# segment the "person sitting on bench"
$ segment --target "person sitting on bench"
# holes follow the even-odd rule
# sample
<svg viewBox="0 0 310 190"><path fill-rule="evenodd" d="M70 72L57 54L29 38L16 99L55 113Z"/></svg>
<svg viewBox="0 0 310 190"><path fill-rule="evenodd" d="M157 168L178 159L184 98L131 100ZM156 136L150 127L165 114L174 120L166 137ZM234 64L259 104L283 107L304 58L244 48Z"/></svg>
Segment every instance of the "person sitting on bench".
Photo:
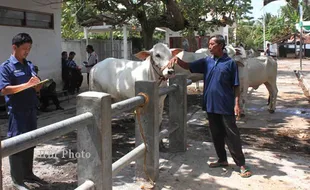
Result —
<svg viewBox="0 0 310 190"><path fill-rule="evenodd" d="M56 84L51 78L48 82L44 83L42 88L41 89L39 93L39 99L41 104L40 107L40 111L46 112L49 105L49 102L51 99L56 107L56 110L63 110L65 109L61 107L56 92ZM39 70L37 66L34 66L34 69L38 76L38 72Z"/></svg>

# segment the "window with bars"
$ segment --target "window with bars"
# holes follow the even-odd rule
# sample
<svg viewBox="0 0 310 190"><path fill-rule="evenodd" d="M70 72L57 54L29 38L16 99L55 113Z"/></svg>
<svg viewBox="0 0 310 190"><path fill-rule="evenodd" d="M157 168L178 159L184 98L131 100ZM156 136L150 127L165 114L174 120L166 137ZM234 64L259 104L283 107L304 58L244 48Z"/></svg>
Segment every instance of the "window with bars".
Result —
<svg viewBox="0 0 310 190"><path fill-rule="evenodd" d="M39 28L48 29L52 29L54 28L53 15L54 14L37 12L32 11L15 9L11 8L5 7L0 6L0 25L12 26L27 27Z"/></svg>

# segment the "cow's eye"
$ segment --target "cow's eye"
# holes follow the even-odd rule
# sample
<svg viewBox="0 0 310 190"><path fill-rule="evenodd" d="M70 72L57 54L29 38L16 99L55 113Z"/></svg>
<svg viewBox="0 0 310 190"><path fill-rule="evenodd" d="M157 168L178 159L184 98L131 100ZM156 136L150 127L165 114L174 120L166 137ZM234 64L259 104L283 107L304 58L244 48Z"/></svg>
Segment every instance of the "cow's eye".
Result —
<svg viewBox="0 0 310 190"><path fill-rule="evenodd" d="M154 55L158 58L162 57L159 55L161 54L159 54Z"/></svg>

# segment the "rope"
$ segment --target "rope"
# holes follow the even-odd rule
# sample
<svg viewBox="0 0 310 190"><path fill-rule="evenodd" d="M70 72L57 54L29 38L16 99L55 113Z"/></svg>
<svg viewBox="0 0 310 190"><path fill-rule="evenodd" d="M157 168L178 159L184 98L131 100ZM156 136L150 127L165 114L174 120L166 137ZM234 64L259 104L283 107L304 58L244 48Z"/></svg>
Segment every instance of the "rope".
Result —
<svg viewBox="0 0 310 190"><path fill-rule="evenodd" d="M135 108L136 113L138 122L140 134L142 139L145 146L144 155L144 160L143 169L145 174L153 186L155 185L155 182L152 180L147 171L146 164L146 154L148 150L147 151L147 147L146 138L145 137L143 128L141 122L141 109L143 109L149 102L149 96L146 94L141 92L137 95L143 96L145 100L143 104Z"/></svg>
<svg viewBox="0 0 310 190"><path fill-rule="evenodd" d="M161 82L164 81L169 80L161 73L163 70L168 67L168 65L165 65L167 66L161 68L154 64L156 63L154 61L151 57L151 64L153 68L153 69L155 72L159 77L158 86L160 86ZM160 72L157 71L156 67L157 68L159 69Z"/></svg>

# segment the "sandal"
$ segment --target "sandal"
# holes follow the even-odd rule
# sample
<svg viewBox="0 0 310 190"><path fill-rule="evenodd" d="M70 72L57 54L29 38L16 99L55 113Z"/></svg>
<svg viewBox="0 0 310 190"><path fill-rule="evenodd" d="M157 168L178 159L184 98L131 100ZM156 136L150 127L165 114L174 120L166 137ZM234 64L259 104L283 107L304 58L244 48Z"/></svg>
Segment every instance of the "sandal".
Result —
<svg viewBox="0 0 310 190"><path fill-rule="evenodd" d="M240 176L244 178L247 178L252 176L252 174L250 170L248 168L244 167L240 167Z"/></svg>
<svg viewBox="0 0 310 190"><path fill-rule="evenodd" d="M213 162L215 163L210 163L209 166L211 168L223 167L227 167L228 165L228 163L226 162Z"/></svg>

